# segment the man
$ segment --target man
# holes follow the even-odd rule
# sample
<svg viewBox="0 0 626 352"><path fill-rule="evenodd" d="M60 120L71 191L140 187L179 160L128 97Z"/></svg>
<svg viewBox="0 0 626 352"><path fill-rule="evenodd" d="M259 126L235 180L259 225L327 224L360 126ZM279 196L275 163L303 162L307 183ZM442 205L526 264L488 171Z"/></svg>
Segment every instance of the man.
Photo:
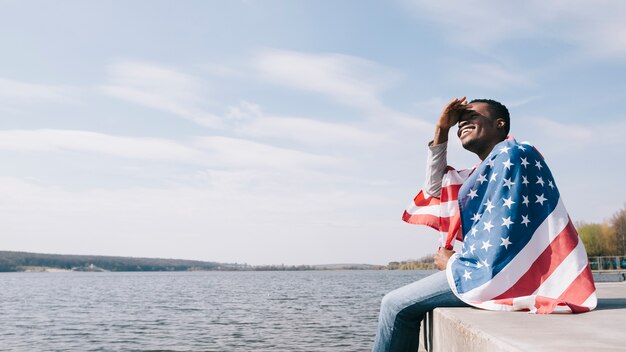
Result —
<svg viewBox="0 0 626 352"><path fill-rule="evenodd" d="M596 304L595 289L585 250L567 214L553 178L541 155L529 144L519 143L509 136L510 119L507 107L493 100L480 99L469 102L464 97L452 101L445 107L437 124L433 141L429 144L426 183L404 214L403 219L409 223L431 226L442 234L442 244L434 259L438 269L443 271L388 293L382 300L374 351L417 351L420 323L426 313L436 307L472 306L492 310L525 310L533 313L570 312L576 313L592 310ZM446 165L447 142L450 129L458 124L457 135L465 149L476 154L482 161L472 169L458 171ZM459 254L452 250L454 239L464 241Z"/></svg>

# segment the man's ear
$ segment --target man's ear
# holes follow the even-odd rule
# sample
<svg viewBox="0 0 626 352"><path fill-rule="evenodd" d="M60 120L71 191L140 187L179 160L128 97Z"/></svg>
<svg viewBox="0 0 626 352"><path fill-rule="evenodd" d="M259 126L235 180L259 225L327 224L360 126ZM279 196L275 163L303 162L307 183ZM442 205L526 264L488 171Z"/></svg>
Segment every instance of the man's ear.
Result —
<svg viewBox="0 0 626 352"><path fill-rule="evenodd" d="M496 124L497 128L505 128L506 124L506 121L504 119L500 118L499 118L496 120Z"/></svg>

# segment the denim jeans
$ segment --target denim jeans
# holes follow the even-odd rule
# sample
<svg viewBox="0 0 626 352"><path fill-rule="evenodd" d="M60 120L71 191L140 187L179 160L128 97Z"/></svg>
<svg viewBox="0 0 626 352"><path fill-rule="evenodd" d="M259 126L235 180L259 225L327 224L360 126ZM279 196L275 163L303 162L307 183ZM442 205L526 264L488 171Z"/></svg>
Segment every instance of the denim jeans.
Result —
<svg viewBox="0 0 626 352"><path fill-rule="evenodd" d="M432 275L388 293L382 299L376 338L374 343L373 352L408 351L414 352L418 350L420 322L424 319L427 312L437 307L464 307L468 305L458 299L451 290L448 284L445 270Z"/></svg>

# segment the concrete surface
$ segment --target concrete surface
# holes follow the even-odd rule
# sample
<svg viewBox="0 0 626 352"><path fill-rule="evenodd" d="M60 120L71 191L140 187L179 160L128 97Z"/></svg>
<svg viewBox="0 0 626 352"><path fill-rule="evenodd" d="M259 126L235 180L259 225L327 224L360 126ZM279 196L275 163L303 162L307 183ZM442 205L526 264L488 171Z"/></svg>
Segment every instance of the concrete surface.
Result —
<svg viewBox="0 0 626 352"><path fill-rule="evenodd" d="M472 351L525 351L626 351L626 282L617 282L613 283L597 283L598 307L594 311L581 314L561 314L537 315L524 312L494 312L471 308L437 308L426 322L427 342L435 352Z"/></svg>

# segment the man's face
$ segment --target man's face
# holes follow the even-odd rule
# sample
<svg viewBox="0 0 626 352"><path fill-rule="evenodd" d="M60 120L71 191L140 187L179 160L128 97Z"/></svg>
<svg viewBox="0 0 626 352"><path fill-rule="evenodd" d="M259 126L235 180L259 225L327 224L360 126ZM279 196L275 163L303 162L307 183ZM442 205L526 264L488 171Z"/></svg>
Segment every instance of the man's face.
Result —
<svg viewBox="0 0 626 352"><path fill-rule="evenodd" d="M471 106L461 117L458 124L459 128L457 134L464 148L471 151L479 150L496 140L501 139L500 132L497 128L497 120L491 116L491 111L488 103L472 103Z"/></svg>

